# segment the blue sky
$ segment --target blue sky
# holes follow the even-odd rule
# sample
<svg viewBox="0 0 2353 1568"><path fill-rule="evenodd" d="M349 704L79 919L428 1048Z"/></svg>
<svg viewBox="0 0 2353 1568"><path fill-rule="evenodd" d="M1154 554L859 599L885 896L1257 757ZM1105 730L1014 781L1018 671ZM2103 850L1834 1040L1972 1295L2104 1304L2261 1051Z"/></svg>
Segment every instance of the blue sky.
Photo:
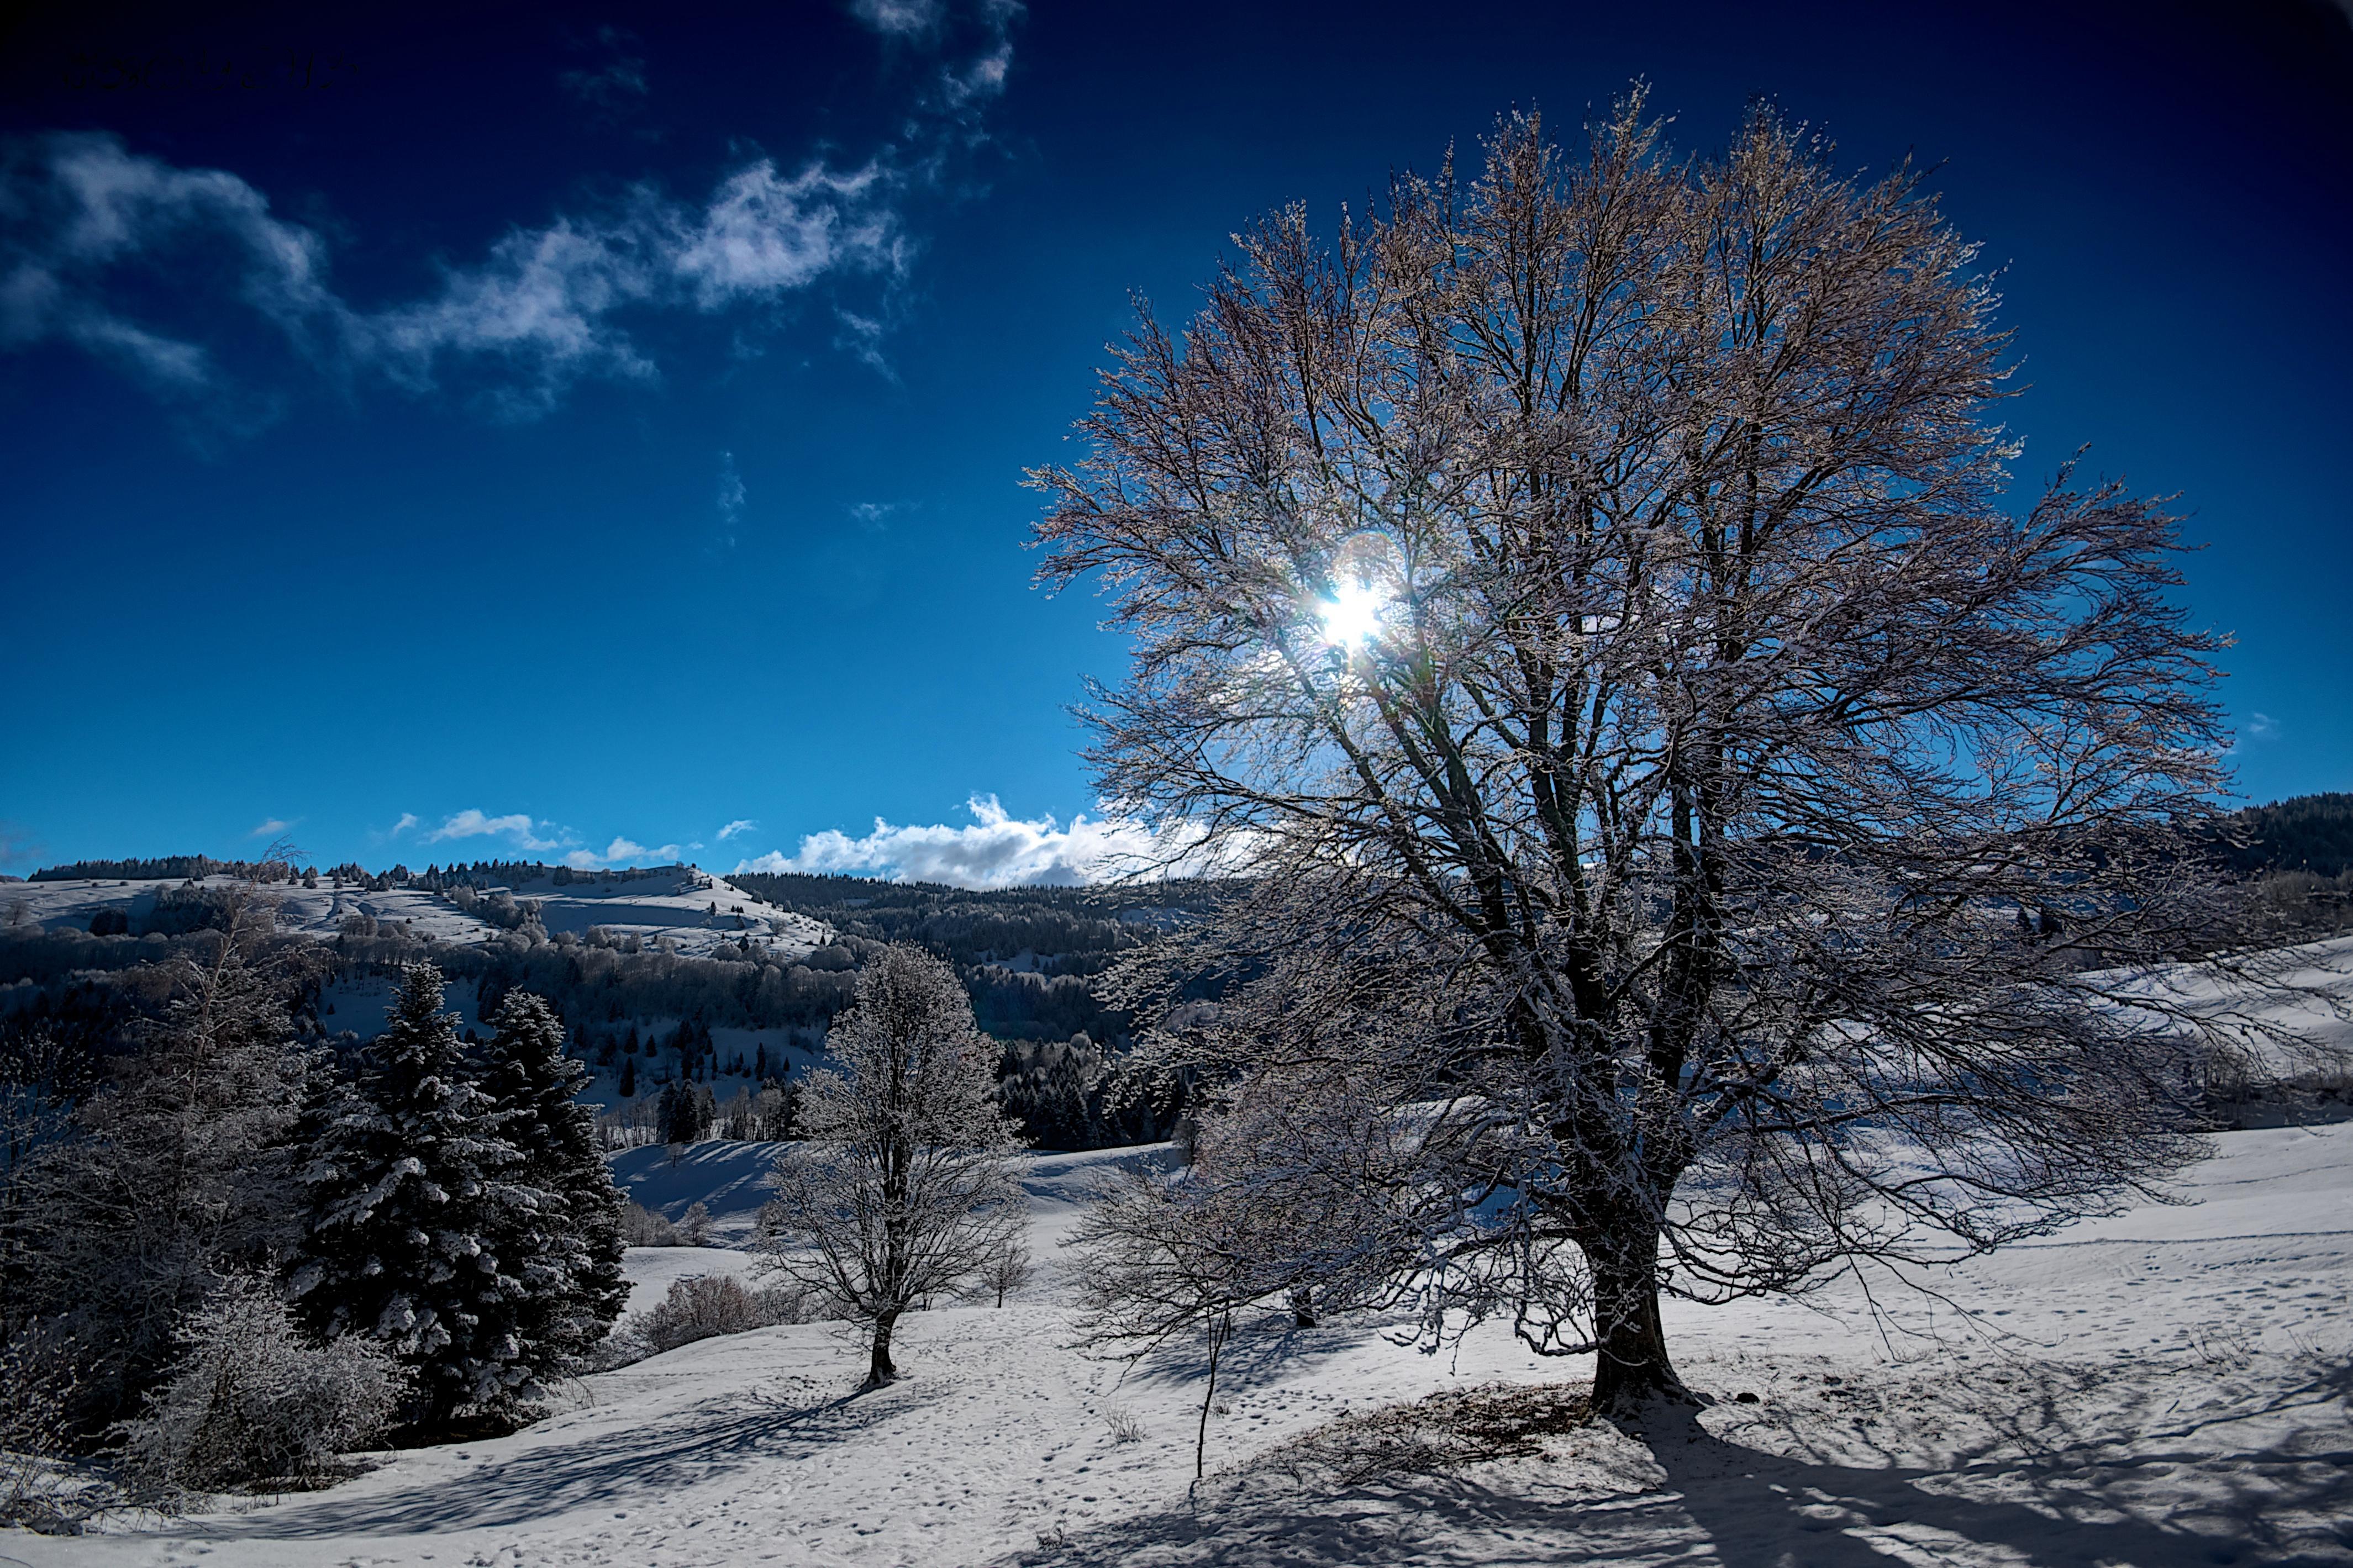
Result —
<svg viewBox="0 0 2353 1568"><path fill-rule="evenodd" d="M1134 289L1180 313L1234 227L1294 196L1323 216L1527 104L1568 125L1644 75L1684 145L1713 146L1759 92L1822 127L1852 166L1932 160L1947 209L1997 266L2032 390L2010 408L2029 482L2087 442L2091 467L2182 498L2195 618L2237 634L2226 689L2248 798L2353 786L2346 381L2353 329L2343 298L2353 220L2353 26L2330 5L1440 6L857 2L751 7L395 8L323 21L305 7L50 10L0 39L0 871L93 856L250 851L283 826L318 860L686 857L719 868L773 854L843 868L986 880L1065 875L1098 810L1065 706L1122 658L1087 599L1031 590L1022 467L1057 458Z"/></svg>

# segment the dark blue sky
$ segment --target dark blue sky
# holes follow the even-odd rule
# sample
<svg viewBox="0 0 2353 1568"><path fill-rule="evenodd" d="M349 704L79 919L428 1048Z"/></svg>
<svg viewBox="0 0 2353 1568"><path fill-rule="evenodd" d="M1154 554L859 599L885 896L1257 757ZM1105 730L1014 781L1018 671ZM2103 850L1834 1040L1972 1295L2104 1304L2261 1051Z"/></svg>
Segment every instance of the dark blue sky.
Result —
<svg viewBox="0 0 2353 1568"><path fill-rule="evenodd" d="M1181 313L1232 229L1271 205L1302 196L1321 217L1531 103L1564 128L1645 75L1683 146L1714 147L1757 93L1829 131L1850 165L1933 160L1948 210L1997 266L2032 390L2010 407L2029 483L2087 441L2092 467L2182 498L2195 617L2238 635L2226 689L2248 797L2353 786L2346 367L2353 362L2353 27L2330 5L1486 6L1034 5L1026 11L867 0L859 5L395 10L323 22L310 8L32 13L0 51L0 871L91 856L249 850L280 823L321 860L681 854L722 868L838 829L807 862L974 878L1051 874L1073 851L1041 822L1096 809L1064 705L1121 661L1090 603L1032 592L1021 468L1057 458L1134 289ZM998 798L1006 818L976 825L972 796Z"/></svg>

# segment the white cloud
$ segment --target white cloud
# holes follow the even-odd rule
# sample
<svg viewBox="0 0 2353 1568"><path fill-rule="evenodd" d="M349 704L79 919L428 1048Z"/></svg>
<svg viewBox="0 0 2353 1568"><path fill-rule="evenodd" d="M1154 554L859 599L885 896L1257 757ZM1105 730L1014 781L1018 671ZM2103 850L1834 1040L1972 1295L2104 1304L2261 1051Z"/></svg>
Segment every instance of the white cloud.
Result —
<svg viewBox="0 0 2353 1568"><path fill-rule="evenodd" d="M881 873L892 880L938 882L971 889L1038 885L1081 885L1136 873L1149 876L1196 874L1210 868L1193 851L1200 835L1181 829L1154 829L1115 816L1098 820L1081 815L1064 826L1050 815L1035 819L1012 818L994 795L974 795L966 805L975 820L970 826L893 826L878 817L872 832L858 839L830 829L805 837L795 857L774 852L741 862L734 870L749 872Z"/></svg>
<svg viewBox="0 0 2353 1568"><path fill-rule="evenodd" d="M534 831L534 821L527 813L491 816L478 809L469 808L447 817L441 825L423 834L422 842L431 843L480 837L501 837L508 839L519 849L533 852L553 851L564 847L560 839L540 837Z"/></svg>
<svg viewBox="0 0 2353 1568"><path fill-rule="evenodd" d="M2254 740L2269 740L2276 738L2281 733L2281 728L2277 721L2259 710L2252 714L2245 731L2248 737Z"/></svg>
<svg viewBox="0 0 2353 1568"><path fill-rule="evenodd" d="M756 830L758 823L752 819L736 819L731 821L717 832L716 837L723 841L742 834Z"/></svg>
<svg viewBox="0 0 2353 1568"><path fill-rule="evenodd" d="M577 869L594 869L618 864L664 864L677 861L681 847L674 843L649 847L617 835L602 853L585 848L572 850L565 857L566 863Z"/></svg>
<svg viewBox="0 0 2353 1568"><path fill-rule="evenodd" d="M248 837L263 837L283 833L292 825L289 822L272 817L263 821L248 831Z"/></svg>
<svg viewBox="0 0 2353 1568"><path fill-rule="evenodd" d="M763 159L726 178L698 217L674 208L663 216L662 263L681 282L691 285L700 308L711 311L746 299L761 299L804 288L832 269L901 271L906 258L895 215L882 202L889 182L878 163L841 174L813 162L787 179L779 175L774 162Z"/></svg>
<svg viewBox="0 0 2353 1568"><path fill-rule="evenodd" d="M419 819L415 814L404 812L390 831L389 837L395 837L419 825Z"/></svg>
<svg viewBox="0 0 2353 1568"><path fill-rule="evenodd" d="M642 186L611 210L508 231L475 263L445 267L438 291L407 303L366 310L343 300L328 284L326 243L312 229L271 216L268 198L233 173L181 168L131 152L111 133L69 133L15 147L0 163L0 349L63 339L120 363L161 393L217 392L225 379L212 348L130 315L113 301L115 273L131 261L194 262L189 276L209 276L225 250L238 298L305 357L334 373L373 369L415 392L435 388L453 363L493 368L499 384L491 401L513 416L544 412L572 383L588 375L651 380L657 371L617 320L628 310L723 310L771 304L832 277L900 277L910 252L894 203L898 183L880 160L846 171L813 161L789 175L764 158L727 174L702 204L677 203ZM195 320L219 317L208 300Z"/></svg>

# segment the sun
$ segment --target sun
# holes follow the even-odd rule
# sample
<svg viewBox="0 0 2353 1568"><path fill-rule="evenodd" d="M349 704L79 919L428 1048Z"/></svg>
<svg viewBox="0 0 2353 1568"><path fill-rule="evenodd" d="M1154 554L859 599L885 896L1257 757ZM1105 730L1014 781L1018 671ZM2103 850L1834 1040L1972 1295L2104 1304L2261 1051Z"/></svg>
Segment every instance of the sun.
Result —
<svg viewBox="0 0 2353 1568"><path fill-rule="evenodd" d="M1389 596L1372 584L1342 583L1336 590L1334 598L1318 606L1326 641L1353 652L1360 649L1382 631L1382 615Z"/></svg>

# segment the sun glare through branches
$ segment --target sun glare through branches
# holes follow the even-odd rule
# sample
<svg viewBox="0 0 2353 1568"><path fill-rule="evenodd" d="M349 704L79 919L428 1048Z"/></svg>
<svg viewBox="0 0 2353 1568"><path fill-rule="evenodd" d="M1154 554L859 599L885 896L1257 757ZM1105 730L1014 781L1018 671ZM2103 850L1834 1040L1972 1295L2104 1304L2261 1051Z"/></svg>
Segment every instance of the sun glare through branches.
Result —
<svg viewBox="0 0 2353 1568"><path fill-rule="evenodd" d="M1388 594L1378 586L1365 583L1341 583L1333 598L1317 606L1325 641L1350 653L1360 651L1383 630L1383 615L1388 602Z"/></svg>

